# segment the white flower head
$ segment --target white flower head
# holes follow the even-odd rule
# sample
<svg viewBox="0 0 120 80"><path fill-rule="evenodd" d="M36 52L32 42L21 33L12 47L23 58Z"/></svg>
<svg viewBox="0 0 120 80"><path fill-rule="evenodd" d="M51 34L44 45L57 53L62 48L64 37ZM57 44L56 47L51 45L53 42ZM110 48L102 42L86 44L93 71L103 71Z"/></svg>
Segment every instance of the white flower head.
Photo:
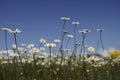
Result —
<svg viewBox="0 0 120 80"><path fill-rule="evenodd" d="M83 31L79 31L80 33L85 34L88 32L81 30Z"/></svg>
<svg viewBox="0 0 120 80"><path fill-rule="evenodd" d="M8 28L4 27L6 28L1 28L1 30L8 31L10 29Z"/></svg>
<svg viewBox="0 0 120 80"><path fill-rule="evenodd" d="M37 48L33 48L33 53L38 53L39 51L39 49Z"/></svg>
<svg viewBox="0 0 120 80"><path fill-rule="evenodd" d="M67 38L73 38L74 36L69 34L65 36L69 37Z"/></svg>
<svg viewBox="0 0 120 80"><path fill-rule="evenodd" d="M66 21L71 19L67 17L61 17L62 20L66 20Z"/></svg>
<svg viewBox="0 0 120 80"><path fill-rule="evenodd" d="M92 31L88 29L84 29L81 31L79 31L80 33L85 34L89 32L90 32Z"/></svg>
<svg viewBox="0 0 120 80"><path fill-rule="evenodd" d="M97 30L97 31L102 32L105 30L101 28L100 28L98 29Z"/></svg>
<svg viewBox="0 0 120 80"><path fill-rule="evenodd" d="M22 31L18 29L13 30L9 29L9 32L15 34L23 32Z"/></svg>
<svg viewBox="0 0 120 80"><path fill-rule="evenodd" d="M91 32L91 30L87 29L83 29L83 32L84 30L87 34L87 32Z"/></svg>
<svg viewBox="0 0 120 80"><path fill-rule="evenodd" d="M87 59L90 61L99 61L103 59L96 56L92 56Z"/></svg>
<svg viewBox="0 0 120 80"><path fill-rule="evenodd" d="M0 54L4 54L8 52L6 50L2 50L1 49Z"/></svg>
<svg viewBox="0 0 120 80"><path fill-rule="evenodd" d="M18 57L19 56L16 52L15 54L14 52L13 57Z"/></svg>
<svg viewBox="0 0 120 80"><path fill-rule="evenodd" d="M43 37L41 40L40 38L40 43L46 43L46 41Z"/></svg>
<svg viewBox="0 0 120 80"><path fill-rule="evenodd" d="M73 25L77 25L81 23L78 22L72 22Z"/></svg>
<svg viewBox="0 0 120 80"><path fill-rule="evenodd" d="M56 44L52 43L48 43L44 46L50 47L48 48L56 47Z"/></svg>
<svg viewBox="0 0 120 80"><path fill-rule="evenodd" d="M95 49L92 47L88 47L88 49L87 47L88 51L93 52Z"/></svg>
<svg viewBox="0 0 120 80"><path fill-rule="evenodd" d="M58 39L55 39L54 42L59 43L62 41Z"/></svg>
<svg viewBox="0 0 120 80"><path fill-rule="evenodd" d="M16 49L16 45L14 43L12 46L12 49Z"/></svg>
<svg viewBox="0 0 120 80"><path fill-rule="evenodd" d="M43 56L38 56L38 58L43 59L46 57L42 55Z"/></svg>
<svg viewBox="0 0 120 80"><path fill-rule="evenodd" d="M27 47L30 49L32 49L34 46L34 44L29 44Z"/></svg>

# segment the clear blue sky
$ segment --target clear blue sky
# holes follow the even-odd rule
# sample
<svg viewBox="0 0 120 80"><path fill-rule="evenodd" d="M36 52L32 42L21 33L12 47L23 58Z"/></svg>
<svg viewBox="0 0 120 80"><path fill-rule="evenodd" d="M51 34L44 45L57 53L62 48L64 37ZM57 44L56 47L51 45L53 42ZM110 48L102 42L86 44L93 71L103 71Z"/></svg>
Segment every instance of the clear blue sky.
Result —
<svg viewBox="0 0 120 80"><path fill-rule="evenodd" d="M28 43L26 44L33 43L38 44L40 38L44 38L47 39L48 42L53 42L53 40L57 38L60 39L61 37L62 20L60 18L63 16L69 17L72 19L66 23L66 30L68 30L72 35L73 31L73 26L70 22L77 21L81 23L77 28L77 30L80 30L86 28L90 29L92 32L88 34L86 40L86 44L93 46L95 46L99 38L98 33L96 30L99 26L103 26L104 30L105 29L103 37L103 38L106 50L107 49L112 47L120 49L120 36L119 38L120 30L120 0L0 0L0 28L5 27L7 27L13 29L20 28L18 29L22 30L22 33L18 34L17 39L18 37L18 44L20 44L23 42ZM0 30L0 49L4 49L4 35L3 31ZM13 36L11 34L7 34L9 35L9 47L14 43L12 39L13 39ZM81 36L78 32L77 37L78 35L77 40L80 41L81 41Z"/></svg>

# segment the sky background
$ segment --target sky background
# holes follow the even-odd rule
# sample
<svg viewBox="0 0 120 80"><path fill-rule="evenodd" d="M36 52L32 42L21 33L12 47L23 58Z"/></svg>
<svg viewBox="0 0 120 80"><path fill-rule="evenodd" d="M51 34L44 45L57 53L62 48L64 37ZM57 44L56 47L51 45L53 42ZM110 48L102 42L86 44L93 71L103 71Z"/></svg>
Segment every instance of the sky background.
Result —
<svg viewBox="0 0 120 80"><path fill-rule="evenodd" d="M120 0L0 0L0 28L5 27L12 28L10 29L15 29L17 28L21 30L23 32L19 34L17 34L18 44L25 43L27 44L34 43L37 47L41 38L45 38L47 41L48 42L53 42L54 39L61 39L61 31L63 22L60 18L64 16L70 18L70 21L68 21L65 28L69 33L73 34L73 31L74 27L71 23L74 21L76 21L80 22L80 25L77 26L77 41L81 42L82 35L81 37L81 35L78 31L83 29L86 28L91 30L91 33L88 34L85 42L87 45L95 47L99 39L99 33L96 31L99 26L101 26L104 28L103 37L103 38L105 49L114 48L120 49L120 36L119 38L120 30ZM0 50L3 49L5 49L4 40L4 33L1 29L0 32ZM13 43L14 43L12 34L8 33L8 42L9 49ZM72 39L69 43L73 43Z"/></svg>

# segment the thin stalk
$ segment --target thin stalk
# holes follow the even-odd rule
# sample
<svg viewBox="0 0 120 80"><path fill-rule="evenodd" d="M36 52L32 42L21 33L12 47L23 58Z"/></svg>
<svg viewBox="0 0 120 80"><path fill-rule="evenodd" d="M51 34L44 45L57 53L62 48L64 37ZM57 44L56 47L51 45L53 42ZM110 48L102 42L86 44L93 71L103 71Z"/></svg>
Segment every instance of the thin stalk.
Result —
<svg viewBox="0 0 120 80"><path fill-rule="evenodd" d="M82 53L84 58L85 50L85 38L86 34L82 33L82 41L81 52L80 53L82 57Z"/></svg>
<svg viewBox="0 0 120 80"><path fill-rule="evenodd" d="M82 51L82 49L83 49L83 52L81 52L82 53L82 56L81 57L84 57L82 58L82 76L81 76L82 80L84 80L84 67L85 67L85 62L84 59L85 59L85 37L86 37L86 34L82 34L83 37L81 49L82 48L81 50ZM82 47L83 47L83 48Z"/></svg>
<svg viewBox="0 0 120 80"><path fill-rule="evenodd" d="M67 41L65 49L66 49L66 54L65 54L67 57L68 53L68 46L70 39L69 37L67 40Z"/></svg>
<svg viewBox="0 0 120 80"><path fill-rule="evenodd" d="M35 62L35 54L37 53L33 53L33 58Z"/></svg>
<svg viewBox="0 0 120 80"><path fill-rule="evenodd" d="M40 43L39 47L39 51L42 45L42 43ZM42 51L41 49L40 54L42 57Z"/></svg>
<svg viewBox="0 0 120 80"><path fill-rule="evenodd" d="M74 27L74 51L75 49L74 54L76 54L76 48L75 50L76 46L76 24Z"/></svg>
<svg viewBox="0 0 120 80"><path fill-rule="evenodd" d="M13 64L15 61L15 55L13 58ZM14 48L13 51L14 55L16 51Z"/></svg>
<svg viewBox="0 0 120 80"><path fill-rule="evenodd" d="M63 50L62 52L63 47L64 37L65 36L64 32L63 32L65 27L66 21L65 19L63 23L62 32L61 43L59 51L62 56L63 54Z"/></svg>
<svg viewBox="0 0 120 80"><path fill-rule="evenodd" d="M65 49L69 48L68 47L68 43L69 45L70 38L68 38L67 41Z"/></svg>
<svg viewBox="0 0 120 80"><path fill-rule="evenodd" d="M56 56L58 53L58 43L56 43L55 54Z"/></svg>
<svg viewBox="0 0 120 80"><path fill-rule="evenodd" d="M49 60L51 66L51 61L52 63L51 58L51 49L52 51L51 47L49 47L50 57L50 62Z"/></svg>
<svg viewBox="0 0 120 80"><path fill-rule="evenodd" d="M76 54L75 53L76 51L79 46L76 45L74 49L70 58L70 59L73 58L74 59L74 63L76 59Z"/></svg>
<svg viewBox="0 0 120 80"><path fill-rule="evenodd" d="M64 54L63 51L63 44L65 35L64 31L66 22L66 20L64 20L62 30L61 42L59 51L60 53L61 58L61 62L62 64L62 59Z"/></svg>
<svg viewBox="0 0 120 80"><path fill-rule="evenodd" d="M39 49L40 49L43 43L40 43L39 45Z"/></svg>
<svg viewBox="0 0 120 80"><path fill-rule="evenodd" d="M21 60L20 53L19 52L17 43L16 34L14 34L14 39L16 47L17 52L19 56L20 62Z"/></svg>
<svg viewBox="0 0 120 80"><path fill-rule="evenodd" d="M52 51L52 49L53 48L49 47L50 56L49 60L50 58L49 63L50 61L50 80L53 80L53 73L52 70L53 72L52 65L52 53L51 55Z"/></svg>
<svg viewBox="0 0 120 80"><path fill-rule="evenodd" d="M104 52L104 47L102 37L102 31L100 31L100 40L102 49Z"/></svg>
<svg viewBox="0 0 120 80"><path fill-rule="evenodd" d="M5 29L5 44L7 53L8 61L9 63L9 56L8 49L7 38L7 31Z"/></svg>

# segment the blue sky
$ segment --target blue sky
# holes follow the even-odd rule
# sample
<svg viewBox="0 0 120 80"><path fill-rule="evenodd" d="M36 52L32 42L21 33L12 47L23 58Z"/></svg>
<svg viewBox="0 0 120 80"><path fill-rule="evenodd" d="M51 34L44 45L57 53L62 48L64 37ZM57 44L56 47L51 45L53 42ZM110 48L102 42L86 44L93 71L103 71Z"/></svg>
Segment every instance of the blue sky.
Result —
<svg viewBox="0 0 120 80"><path fill-rule="evenodd" d="M90 46L94 46L96 45L98 40L99 40L99 35L97 31L95 30L100 26L102 26L104 28L103 37L104 44L106 49L112 48L116 48L120 49L120 36L119 38L120 30L120 4L120 0L0 0L0 28L5 27L7 27L13 29L19 28L23 32L17 35L18 43L19 45L24 42L28 44L30 43L34 43L37 46L39 43L40 38L44 38L47 39L47 42L53 42L54 39L61 39L61 30L63 22L60 18L63 16L65 16L71 18L71 20L67 22L66 27L65 29L69 31L72 35L73 33L73 25L71 24L73 21L77 21L81 23L77 27L77 32L85 28L90 29L92 32L87 35L86 40L86 44ZM2 31L0 31L0 49L4 49L4 32ZM8 43L9 47L14 43L13 38L14 37L10 34L8 34ZM81 36L78 32L77 34L77 39L80 43L81 41Z"/></svg>

